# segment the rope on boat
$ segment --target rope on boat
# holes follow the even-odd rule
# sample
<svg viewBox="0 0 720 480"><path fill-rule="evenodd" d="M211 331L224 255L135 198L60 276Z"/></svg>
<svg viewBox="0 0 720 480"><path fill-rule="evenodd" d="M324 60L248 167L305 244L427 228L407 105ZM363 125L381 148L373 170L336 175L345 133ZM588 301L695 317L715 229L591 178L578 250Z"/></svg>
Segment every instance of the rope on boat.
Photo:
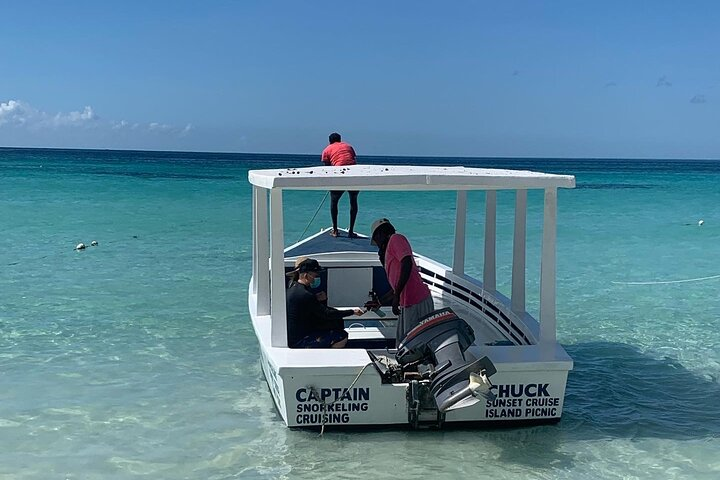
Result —
<svg viewBox="0 0 720 480"><path fill-rule="evenodd" d="M312 223L316 217L320 209L323 205L329 194L329 190L328 192L326 192L323 198L317 208L314 214L306 226L302 233L298 238L296 242L296 243L303 239L305 234Z"/></svg>
<svg viewBox="0 0 720 480"><path fill-rule="evenodd" d="M373 364L370 362L363 366L363 367L349 386L343 390L343 392L348 391L354 386L360 377L367 367ZM329 403L326 403L324 399L319 402L324 406L323 411L327 412L327 407L339 401L342 397L342 394L340 397ZM326 416L324 415L320 418L322 418L321 430L319 436L323 436L326 423ZM315 387L309 387L310 391L314 392L315 398L320 398Z"/></svg>
<svg viewBox="0 0 720 480"><path fill-rule="evenodd" d="M687 279L668 281L659 281L637 282L626 282L612 281L611 283L615 284L630 285L649 285L672 284L683 283L704 281L709 280L716 279L720 278L720 274L717 275L702 277Z"/></svg>

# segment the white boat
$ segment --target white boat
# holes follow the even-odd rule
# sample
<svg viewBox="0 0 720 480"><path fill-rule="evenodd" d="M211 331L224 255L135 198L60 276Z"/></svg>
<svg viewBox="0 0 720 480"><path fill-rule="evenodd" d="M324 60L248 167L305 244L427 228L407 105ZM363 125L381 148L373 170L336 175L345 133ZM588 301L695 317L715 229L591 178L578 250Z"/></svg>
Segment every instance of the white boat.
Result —
<svg viewBox="0 0 720 480"><path fill-rule="evenodd" d="M462 423L507 424L515 425L557 422L561 418L568 372L573 368L573 361L556 339L556 237L558 188L574 188L574 176L514 170L432 166L357 165L349 167L323 167L253 170L247 175L253 187L253 267L248 296L250 316L259 343L262 368L278 412L288 427L409 425L415 427ZM283 223L283 190L456 191L453 265L447 266L415 252L415 259L424 282L430 287L436 309L444 309L409 333L397 354L393 312L389 307L345 320L349 338L346 349L288 349L286 310L287 273L300 255L317 259L325 270L321 278L330 306L345 307L364 305L369 291L390 288L376 250L367 239L332 238L325 230L286 248ZM530 189L544 190L539 319L526 311L526 252L527 194ZM497 190L515 190L515 204L511 290L510 299L497 291L496 240ZM465 275L467 191L486 191L482 280ZM438 341L455 342L450 357L437 350Z"/></svg>

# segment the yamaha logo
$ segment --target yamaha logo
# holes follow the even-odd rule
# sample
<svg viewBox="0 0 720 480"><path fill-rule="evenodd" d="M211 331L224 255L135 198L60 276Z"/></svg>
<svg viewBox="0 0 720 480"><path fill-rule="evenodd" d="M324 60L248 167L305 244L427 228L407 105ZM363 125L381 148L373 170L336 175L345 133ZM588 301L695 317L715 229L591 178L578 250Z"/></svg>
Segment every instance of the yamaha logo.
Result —
<svg viewBox="0 0 720 480"><path fill-rule="evenodd" d="M447 309L448 310L443 310L433 314L427 317L418 324L418 327L430 322L438 320L445 320L455 318L458 316L451 310Z"/></svg>

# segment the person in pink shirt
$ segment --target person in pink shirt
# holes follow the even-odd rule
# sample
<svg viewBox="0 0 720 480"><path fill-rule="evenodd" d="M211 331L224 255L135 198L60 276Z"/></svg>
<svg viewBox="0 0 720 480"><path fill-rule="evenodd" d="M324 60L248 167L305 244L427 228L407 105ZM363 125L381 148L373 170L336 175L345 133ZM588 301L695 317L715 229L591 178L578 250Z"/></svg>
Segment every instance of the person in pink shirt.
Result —
<svg viewBox="0 0 720 480"><path fill-rule="evenodd" d="M325 165L329 165L342 167L356 164L356 155L353 147L349 144L341 141L341 135L335 132L329 135L329 144L323 151L321 155L321 160ZM337 222L338 212L338 203L345 191L330 191L331 203L330 209L331 213L332 225L331 235L337 238L338 234ZM358 206L357 199L359 191L348 191L350 202L350 223L348 233L348 238L358 238L354 231L354 227L358 211Z"/></svg>
<svg viewBox="0 0 720 480"><path fill-rule="evenodd" d="M398 233L388 219L384 218L375 221L371 228L371 243L377 246L380 260L386 271L389 282L392 289L392 309L394 314L398 316L396 339L398 345L408 332L418 324L421 318L431 313L434 309L434 305L430 291L427 285L423 282L416 264L410 244L406 237Z"/></svg>

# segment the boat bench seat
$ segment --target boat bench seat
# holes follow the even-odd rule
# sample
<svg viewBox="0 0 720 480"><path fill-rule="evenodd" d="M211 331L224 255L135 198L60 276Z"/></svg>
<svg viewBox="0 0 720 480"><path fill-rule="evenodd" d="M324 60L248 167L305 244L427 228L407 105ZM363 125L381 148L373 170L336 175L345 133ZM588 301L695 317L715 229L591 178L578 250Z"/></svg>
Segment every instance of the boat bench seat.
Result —
<svg viewBox="0 0 720 480"><path fill-rule="evenodd" d="M361 322L356 320L346 321L346 329L349 338L346 348L382 349L395 347L395 326L387 326L388 321L381 321L369 319ZM365 315L373 316L374 312L369 312ZM359 317L351 317L356 319Z"/></svg>

